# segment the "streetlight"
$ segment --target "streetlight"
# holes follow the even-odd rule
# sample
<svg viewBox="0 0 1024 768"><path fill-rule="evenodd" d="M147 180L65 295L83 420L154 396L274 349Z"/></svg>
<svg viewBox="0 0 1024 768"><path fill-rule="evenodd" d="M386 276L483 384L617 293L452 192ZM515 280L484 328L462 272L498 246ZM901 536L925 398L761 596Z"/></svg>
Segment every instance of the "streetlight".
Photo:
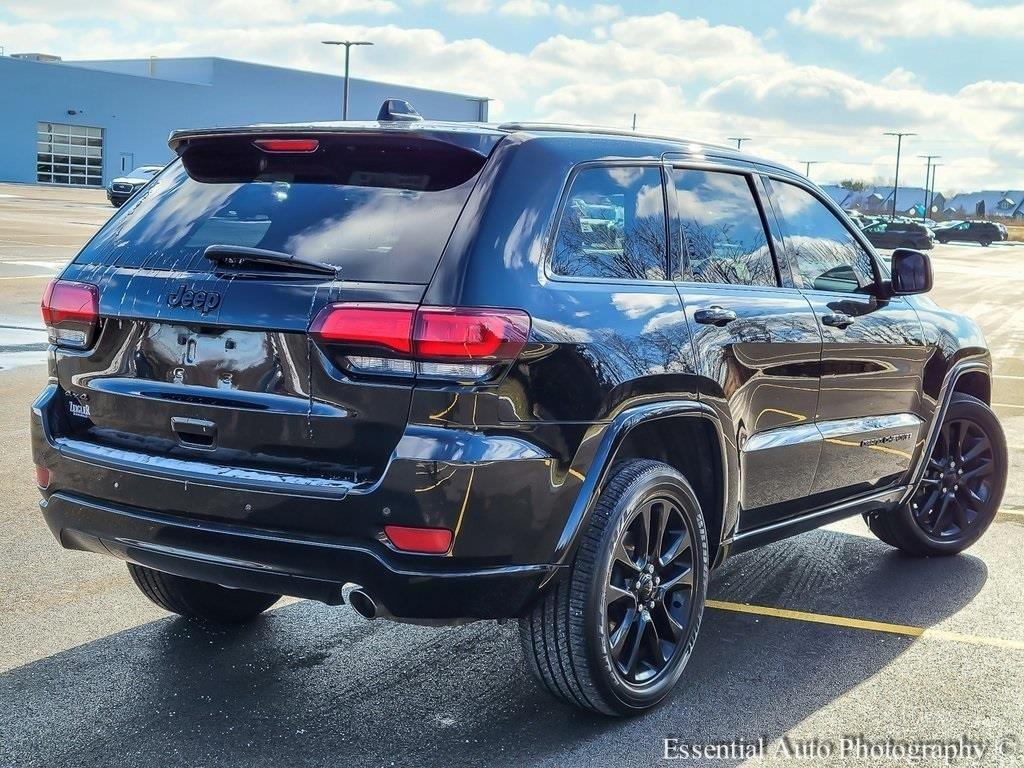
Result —
<svg viewBox="0 0 1024 768"><path fill-rule="evenodd" d="M374 44L368 41L340 41L326 40L321 42L326 45L341 45L345 46L345 63L344 86L343 109L343 120L348 120L349 89L349 71L350 49L353 46L369 46Z"/></svg>
<svg viewBox="0 0 1024 768"><path fill-rule="evenodd" d="M740 151L743 141L749 141L751 137L727 137L727 140L736 142L736 148Z"/></svg>
<svg viewBox="0 0 1024 768"><path fill-rule="evenodd" d="M930 193L929 195L932 160L943 157L939 155L919 155L918 158L926 159L927 163L926 170L926 183L925 188L924 211L922 217L922 221L927 217L930 212Z"/></svg>
<svg viewBox="0 0 1024 768"><path fill-rule="evenodd" d="M882 135L891 136L896 136L898 140L897 149L896 167L894 184L892 210L891 218L895 220L898 193L899 173L900 158L902 139L905 136L915 136L917 133L901 132L886 132Z"/></svg>
<svg viewBox="0 0 1024 768"><path fill-rule="evenodd" d="M819 164L824 161L808 160L802 160L798 162L801 162L805 163L805 175L809 180L810 176L810 169L812 165Z"/></svg>
<svg viewBox="0 0 1024 768"><path fill-rule="evenodd" d="M936 169L945 164L933 163L931 167L931 179L930 194L929 196L932 202L934 201L935 191L935 183Z"/></svg>

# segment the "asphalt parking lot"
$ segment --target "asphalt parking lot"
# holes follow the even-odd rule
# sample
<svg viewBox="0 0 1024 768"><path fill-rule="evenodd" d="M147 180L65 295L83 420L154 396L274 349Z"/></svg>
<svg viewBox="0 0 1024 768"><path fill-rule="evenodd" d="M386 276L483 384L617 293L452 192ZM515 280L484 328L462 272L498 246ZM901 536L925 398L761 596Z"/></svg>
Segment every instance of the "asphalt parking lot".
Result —
<svg viewBox="0 0 1024 768"><path fill-rule="evenodd" d="M43 285L112 212L101 192L0 185L0 488L0 703L0 766L271 766L652 765L663 761L666 737L688 743L818 740L836 752L803 760L770 750L768 764L908 764L870 756L839 759L840 739L862 737L864 743L971 740L985 750L978 759L953 761L954 765L1024 765L1024 631L1024 339L1024 245L941 246L934 251L937 302L971 315L983 326L995 358L994 403L1009 438L1012 468L1004 508L984 540L960 557L921 561L905 559L872 537L859 517L735 558L714 576L701 635L682 684L664 706L641 718L618 722L590 716L552 701L525 676L515 626L481 623L439 630L363 620L350 609L289 600L241 631L208 631L167 615L140 596L119 561L60 550L38 516L28 438L27 408L47 375L40 361L45 344L37 308ZM714 761L717 766L744 763L739 754Z"/></svg>

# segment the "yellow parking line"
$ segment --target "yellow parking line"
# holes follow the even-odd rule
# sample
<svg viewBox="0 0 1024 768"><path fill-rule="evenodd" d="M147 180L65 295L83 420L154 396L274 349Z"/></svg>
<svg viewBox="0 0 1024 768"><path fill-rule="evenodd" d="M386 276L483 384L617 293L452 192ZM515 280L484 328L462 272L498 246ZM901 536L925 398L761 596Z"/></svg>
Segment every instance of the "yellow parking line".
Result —
<svg viewBox="0 0 1024 768"><path fill-rule="evenodd" d="M57 273L55 272L42 275L32 275L10 276L6 276L0 277L0 280L13 280L36 279L54 278Z"/></svg>
<svg viewBox="0 0 1024 768"><path fill-rule="evenodd" d="M821 614L772 607L715 600L707 600L705 605L715 609L830 625L835 626L916 637L947 640L956 642L1016 650L1024 650L1024 641L974 635L943 630Z"/></svg>
<svg viewBox="0 0 1024 768"><path fill-rule="evenodd" d="M997 403L993 403L991 407L1014 408L1024 408L1024 404L1015 404Z"/></svg>

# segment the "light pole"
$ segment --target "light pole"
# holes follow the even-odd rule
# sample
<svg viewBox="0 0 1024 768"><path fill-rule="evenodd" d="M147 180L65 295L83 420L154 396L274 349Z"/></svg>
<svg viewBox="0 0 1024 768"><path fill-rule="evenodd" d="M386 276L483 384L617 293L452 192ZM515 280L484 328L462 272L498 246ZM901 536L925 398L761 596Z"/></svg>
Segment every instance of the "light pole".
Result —
<svg viewBox="0 0 1024 768"><path fill-rule="evenodd" d="M344 85L343 108L343 120L348 120L349 89L349 72L350 50L351 46L369 46L374 44L368 41L340 41L326 40L321 42L326 45L341 45L345 46L345 64Z"/></svg>
<svg viewBox="0 0 1024 768"><path fill-rule="evenodd" d="M932 161L937 158L941 158L941 155L919 155L918 158L926 159L927 163L926 170L926 183L925 188L924 211L922 217L922 221L927 218L930 211L930 182Z"/></svg>
<svg viewBox="0 0 1024 768"><path fill-rule="evenodd" d="M929 197L932 201L934 199L935 191L935 183L936 169L942 164L936 163L931 164L931 181Z"/></svg>
<svg viewBox="0 0 1024 768"><path fill-rule="evenodd" d="M810 176L810 169L812 165L819 164L824 161L808 160L801 160L805 165L805 175L809 180Z"/></svg>
<svg viewBox="0 0 1024 768"><path fill-rule="evenodd" d="M896 136L898 141L897 146L896 168L895 175L891 219L895 219L898 193L900 159L902 139L905 136L915 136L915 133L903 132L886 132L882 135L891 136Z"/></svg>
<svg viewBox="0 0 1024 768"><path fill-rule="evenodd" d="M736 148L740 151L743 141L749 141L751 137L727 137L727 140L736 142Z"/></svg>

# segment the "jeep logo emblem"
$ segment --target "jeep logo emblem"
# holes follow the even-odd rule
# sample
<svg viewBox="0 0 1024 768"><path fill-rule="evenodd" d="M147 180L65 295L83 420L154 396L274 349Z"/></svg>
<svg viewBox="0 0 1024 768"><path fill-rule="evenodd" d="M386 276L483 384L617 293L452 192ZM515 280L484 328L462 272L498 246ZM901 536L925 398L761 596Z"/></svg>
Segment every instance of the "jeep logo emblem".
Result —
<svg viewBox="0 0 1024 768"><path fill-rule="evenodd" d="M167 296L167 306L174 308L180 307L185 308L194 308L203 315L218 307L221 301L221 294L215 291L195 290L187 288L185 284L181 284L176 291Z"/></svg>

